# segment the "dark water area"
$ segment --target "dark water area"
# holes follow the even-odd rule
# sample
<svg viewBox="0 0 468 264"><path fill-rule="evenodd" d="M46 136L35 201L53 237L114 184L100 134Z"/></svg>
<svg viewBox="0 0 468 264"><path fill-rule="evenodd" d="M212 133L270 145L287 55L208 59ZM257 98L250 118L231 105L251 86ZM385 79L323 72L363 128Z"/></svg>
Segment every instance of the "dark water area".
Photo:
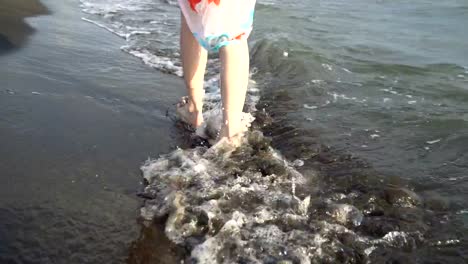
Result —
<svg viewBox="0 0 468 264"><path fill-rule="evenodd" d="M417 45L420 49L416 51L411 48L421 36L429 37L431 30L425 29L423 24L416 26L413 21L426 22L424 15L403 18L391 12L384 14L390 18L381 21L378 15L366 13L341 1L308 8L299 4L260 5L257 14L275 14L280 26L258 23L256 38L251 60L256 69L255 79L258 85L264 87L258 109L264 109L272 123L263 129L265 134L272 137L272 144L291 160L305 161L299 172L315 169L320 170L321 194L326 197L344 193L359 194L380 193L382 201L392 204L387 191L396 187L414 191L420 201L417 214L386 208L376 215L362 208L371 204L370 200L351 199L351 203L365 212L361 233L374 232L384 226L369 228L368 224L377 225L384 219L386 227L378 232L395 224L402 229L411 222L411 229L423 232L426 239L414 251L396 254L386 259L406 263L464 263L466 259L467 237L467 177L466 137L468 133L466 119L466 48L459 46L460 24L466 20L460 9L453 9L458 19L441 16L433 19L452 28L443 34L431 36L431 40ZM411 4L395 3L380 6L377 14L382 14L389 6L402 12L433 8L420 1ZM295 30L291 28L285 33L279 29L285 25L294 25L302 20L310 22ZM357 20L377 20L374 24L356 26ZM392 23L402 23L400 30L388 26ZM380 41L390 36L396 37L391 42ZM348 32L362 32L367 34L357 36ZM446 47L435 42L449 41ZM306 15L298 16L303 10L311 11ZM355 43L364 41L366 46ZM383 262L385 258L372 261Z"/></svg>
<svg viewBox="0 0 468 264"><path fill-rule="evenodd" d="M132 242L137 241L141 228L137 221L141 201L135 195L142 185L139 167L146 158L168 152L178 144L177 129L166 115L166 111L181 94L182 83L177 77L166 76L144 66L139 60L121 52L119 47L124 41L82 21L78 4L73 1L44 1L40 4L32 1L1 1L0 28L7 38L2 45L7 48L0 59L0 263L126 263ZM29 17L37 14L38 6L47 6L48 15ZM4 13L19 15L17 20ZM3 21L10 21L7 28Z"/></svg>
<svg viewBox="0 0 468 264"><path fill-rule="evenodd" d="M14 47L13 45L5 36L1 35L0 36L0 54L7 52L7 51L12 49Z"/></svg>

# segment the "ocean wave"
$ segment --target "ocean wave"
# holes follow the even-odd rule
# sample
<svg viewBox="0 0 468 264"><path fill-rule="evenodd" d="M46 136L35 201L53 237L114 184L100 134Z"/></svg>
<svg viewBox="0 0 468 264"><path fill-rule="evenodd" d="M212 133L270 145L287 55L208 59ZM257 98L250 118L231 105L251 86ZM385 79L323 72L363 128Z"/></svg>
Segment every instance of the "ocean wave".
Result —
<svg viewBox="0 0 468 264"><path fill-rule="evenodd" d="M166 73L170 73L182 77L183 73L182 72L182 67L180 66L180 62L176 61L172 58L162 57L164 56L158 56L151 52L145 49L140 50L134 49L129 46L123 46L122 49L123 50L136 57L140 58L143 62L149 66L159 70Z"/></svg>
<svg viewBox="0 0 468 264"><path fill-rule="evenodd" d="M410 191L394 187L388 187L380 199L375 192L371 195L354 191L347 194L334 193L327 196L316 195L316 189L320 183L317 171L310 170L306 176L296 170L289 162L270 146L269 140L258 131L252 131L244 144L234 152L220 143L210 148L179 149L156 160L150 160L141 168L148 185L140 195L147 198L141 212L142 217L149 221L166 216L165 233L171 241L189 250L188 259L196 260L200 263L276 263L281 260L290 263L338 262L351 263L357 261L370 262L381 257L380 249L391 248L413 250L424 241L424 229L412 227L407 228L395 218L380 218L376 204L387 203L392 207L414 208L419 211L420 198ZM349 199L367 199L366 209L349 203Z"/></svg>

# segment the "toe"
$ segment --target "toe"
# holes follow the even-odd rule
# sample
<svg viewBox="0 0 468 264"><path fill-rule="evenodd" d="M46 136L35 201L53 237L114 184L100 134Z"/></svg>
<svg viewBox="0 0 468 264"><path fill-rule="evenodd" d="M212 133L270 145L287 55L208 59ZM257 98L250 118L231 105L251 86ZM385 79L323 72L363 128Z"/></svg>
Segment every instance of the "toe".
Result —
<svg viewBox="0 0 468 264"><path fill-rule="evenodd" d="M178 103L176 104L177 108L180 108L187 105L188 101L188 97L186 96L180 98Z"/></svg>

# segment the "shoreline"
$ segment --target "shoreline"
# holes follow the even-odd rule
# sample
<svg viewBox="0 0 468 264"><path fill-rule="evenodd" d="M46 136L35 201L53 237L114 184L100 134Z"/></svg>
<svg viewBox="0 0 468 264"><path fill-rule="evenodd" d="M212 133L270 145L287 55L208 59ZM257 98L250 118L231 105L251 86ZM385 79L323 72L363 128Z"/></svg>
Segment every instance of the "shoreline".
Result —
<svg viewBox="0 0 468 264"><path fill-rule="evenodd" d="M17 261L27 262L108 263L127 260L132 242L138 240L141 226L137 223L139 200L136 195L141 180L139 168L144 159L168 152L181 142L173 121L166 117L166 112L183 92L181 79L158 72L144 65L140 60L121 51L120 47L124 41L102 29L81 20L82 14L76 1L56 2L48 0L41 2L50 10L49 15L29 18L17 35L25 36L23 28L36 33L24 38L22 44L0 55L0 78L4 84L0 89L0 127L1 149L0 178L4 184L0 189L0 217L7 229L0 228L0 236L4 241L4 246L0 247L0 262Z"/></svg>

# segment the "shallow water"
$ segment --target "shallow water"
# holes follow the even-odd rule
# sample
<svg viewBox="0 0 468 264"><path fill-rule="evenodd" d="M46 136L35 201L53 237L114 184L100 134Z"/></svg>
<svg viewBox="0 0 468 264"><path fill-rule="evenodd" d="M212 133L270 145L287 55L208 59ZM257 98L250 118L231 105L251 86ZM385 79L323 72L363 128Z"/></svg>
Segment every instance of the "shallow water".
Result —
<svg viewBox="0 0 468 264"><path fill-rule="evenodd" d="M147 199L141 213L144 223L139 237L133 244L129 263L160 261L172 263L179 259L204 263L222 262L227 263L316 263L329 262L352 263L378 263L396 261L401 263L432 262L464 263L468 257L467 233L468 183L467 176L468 118L468 72L466 42L467 5L462 1L451 0L435 4L428 1L404 2L322 1L285 3L277 1L259 2L251 41L252 73L247 108L255 117L248 144L231 154L219 146L208 149L206 145L170 152L158 159L148 161L142 169L148 186L140 195ZM181 76L177 43L179 14L175 1L82 0L83 20L104 28L125 39L122 50L143 60L145 64L166 73ZM100 91L120 100L103 101L114 109L132 109L132 113L148 114L147 90L135 94L127 89L112 88L118 80ZM219 108L219 99L216 55L212 57L207 76L207 110ZM160 246L168 243L160 229L176 246ZM164 251L173 258L150 253ZM152 224L155 217L160 223L159 229Z"/></svg>
<svg viewBox="0 0 468 264"><path fill-rule="evenodd" d="M256 117L252 131L261 131L272 140L269 158L255 160L251 152L262 140L252 141L245 152L221 161L204 156L211 152L203 147L190 150L178 150L142 167L149 184L144 195L148 200L142 214L147 219L169 215L166 233L171 240L184 246L193 260L218 255L218 262L273 262L281 260L304 263L326 261L352 263L397 260L403 262L449 260L454 263L466 261L468 179L466 175L468 138L468 64L465 28L468 6L462 1L452 0L437 4L427 1L365 2L361 1L307 2L262 1L258 3L254 31L251 38L252 86L248 104ZM88 14L84 19L107 29L128 40L123 50L140 58L151 67L180 76L181 72L177 45L179 13L175 1L120 1L113 6L107 1L82 0L82 9ZM208 108L218 107L216 60L214 55L208 73ZM226 198L213 197L203 190L217 190L227 197L235 184L238 198L225 211L216 209ZM305 181L297 183L287 172L292 165L300 166L292 173ZM272 177L284 185L279 190L264 181ZM277 199L286 204L272 212L264 211L276 207L269 201ZM293 204L300 204L309 196L312 204L298 209ZM213 226L219 217L228 231ZM226 239L222 232L234 232L234 238ZM249 188L262 195L249 197ZM251 169L243 167L246 160L251 160ZM291 223L279 216L291 215ZM280 158L272 154L278 151L286 157ZM295 190L303 188L301 195L295 195Z"/></svg>
<svg viewBox="0 0 468 264"><path fill-rule="evenodd" d="M138 240L140 229L137 220L141 203L135 195L142 185L139 167L146 158L170 151L178 142L172 120L166 117L166 111L181 94L174 88L183 84L176 76L165 76L143 65L140 60L121 52L118 47L126 41L81 20L82 13L76 1L41 1L49 10L47 15L24 18L23 15L43 14L41 10L24 14L10 20L13 25L1 24L0 31L5 27L18 30L7 35L13 44L16 36L23 36L22 42L0 55L0 263L123 263L128 259L131 243ZM16 11L37 6L37 1L8 1ZM0 18L4 18L4 6L0 4ZM25 35L22 27L17 28L15 25L27 25Z"/></svg>

